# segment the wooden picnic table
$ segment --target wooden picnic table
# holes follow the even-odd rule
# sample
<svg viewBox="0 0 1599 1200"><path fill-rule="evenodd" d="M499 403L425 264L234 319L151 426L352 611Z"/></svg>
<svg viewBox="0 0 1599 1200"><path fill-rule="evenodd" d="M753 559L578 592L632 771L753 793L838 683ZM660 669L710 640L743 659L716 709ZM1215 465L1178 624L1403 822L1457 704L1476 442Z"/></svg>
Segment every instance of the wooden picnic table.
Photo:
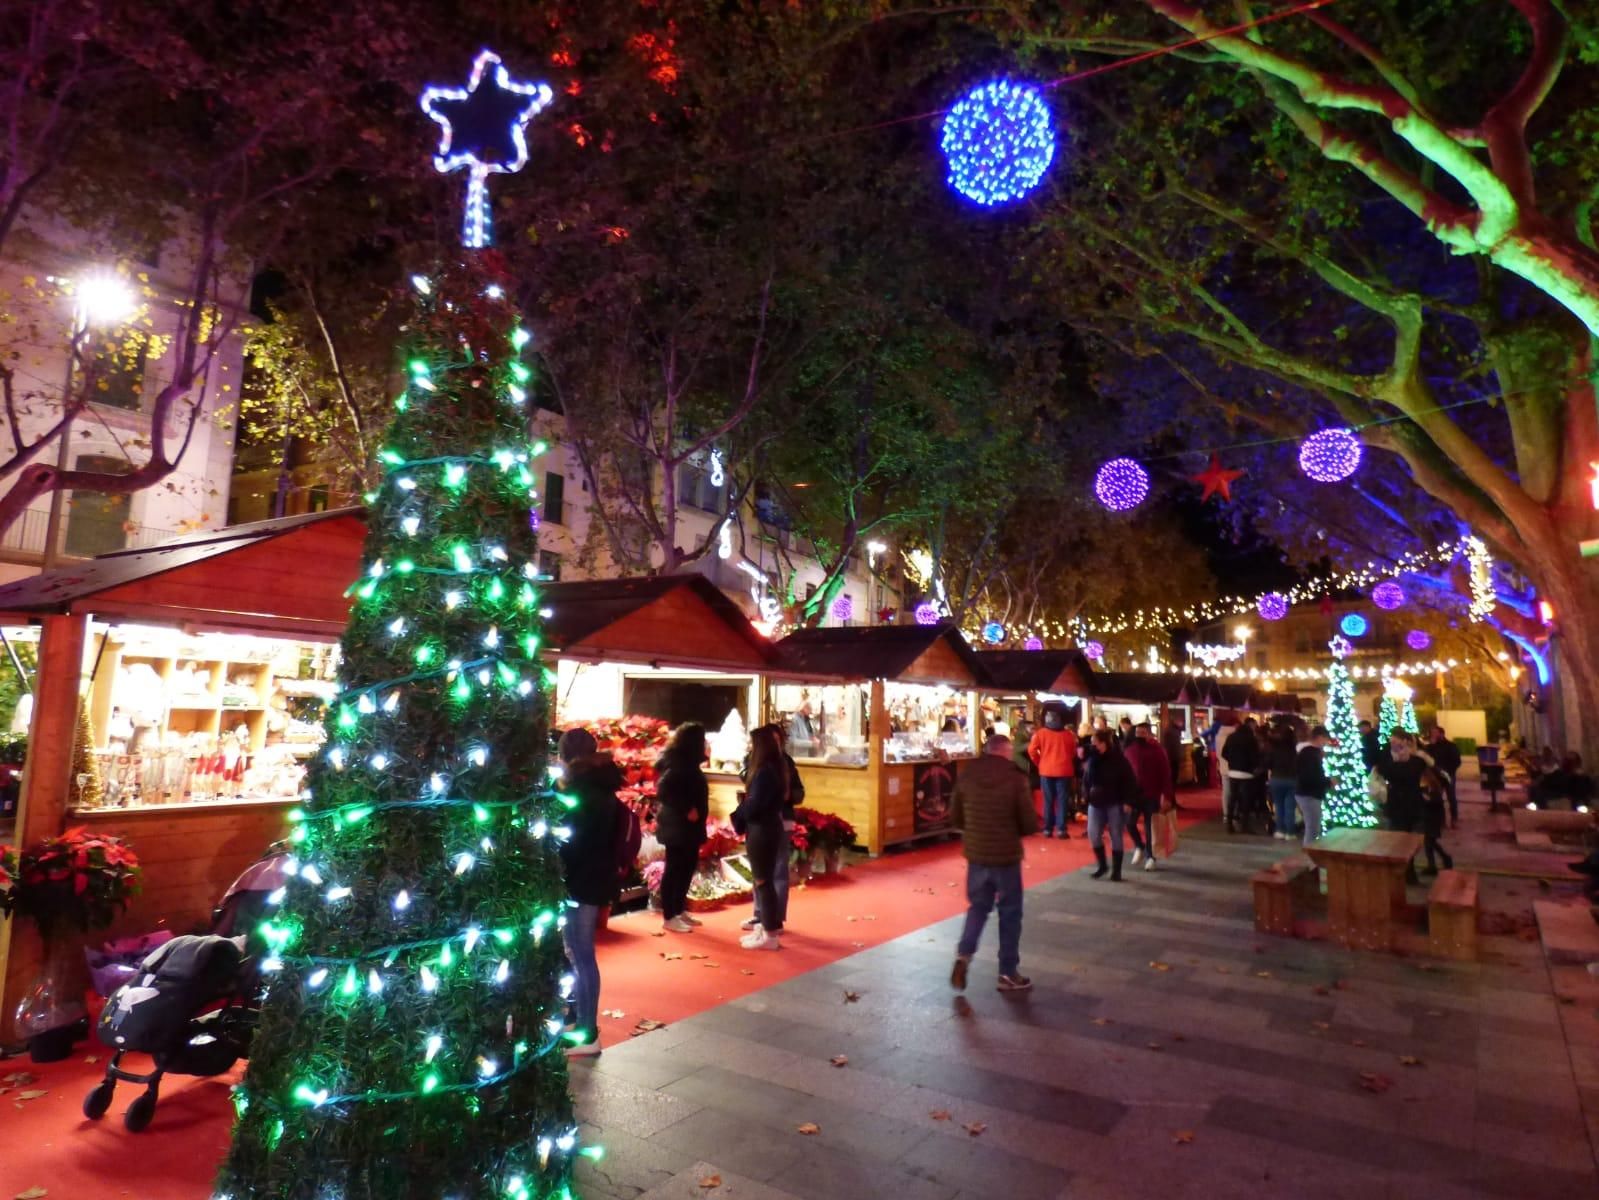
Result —
<svg viewBox="0 0 1599 1200"><path fill-rule="evenodd" d="M1424 843L1421 834L1341 827L1306 845L1303 852L1327 872L1329 925L1333 937L1349 947L1385 951L1392 948L1395 915L1405 907L1405 870Z"/></svg>

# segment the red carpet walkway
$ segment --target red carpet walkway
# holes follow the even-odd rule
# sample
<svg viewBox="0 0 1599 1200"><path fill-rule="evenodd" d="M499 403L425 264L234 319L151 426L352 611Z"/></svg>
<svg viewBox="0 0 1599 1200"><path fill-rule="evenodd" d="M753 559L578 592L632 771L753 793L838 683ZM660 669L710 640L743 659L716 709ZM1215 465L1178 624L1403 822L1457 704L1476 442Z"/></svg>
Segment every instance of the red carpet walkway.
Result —
<svg viewBox="0 0 1599 1200"><path fill-rule="evenodd" d="M793 892L782 952L747 952L738 946L739 922L750 913L748 906L701 915L706 925L692 935L655 936L660 916L642 912L616 918L601 939L602 1009L624 1015L601 1019L603 1044L625 1040L640 1019L670 1023L796 976L964 911L963 864L957 843L887 855ZM35 1065L25 1057L0 1061L0 1178L0 1200L37 1188L46 1189L45 1200L96 1200L126 1196L138 1200L208 1200L214 1167L225 1153L230 1125L229 1089L237 1074L210 1079L170 1077L149 1130L137 1135L126 1133L120 1117L141 1089L120 1084L110 1112L100 1123L82 1119L80 1103L102 1072L106 1051L89 1041L64 1063ZM1023 868L1029 886L1084 866L1092 860L1079 823L1070 841L1032 839ZM1190 820L1213 816L1219 802L1215 794L1185 793L1182 798ZM17 1071L36 1077L23 1085L3 1081ZM41 1090L46 1094L23 1101L20 1093Z"/></svg>

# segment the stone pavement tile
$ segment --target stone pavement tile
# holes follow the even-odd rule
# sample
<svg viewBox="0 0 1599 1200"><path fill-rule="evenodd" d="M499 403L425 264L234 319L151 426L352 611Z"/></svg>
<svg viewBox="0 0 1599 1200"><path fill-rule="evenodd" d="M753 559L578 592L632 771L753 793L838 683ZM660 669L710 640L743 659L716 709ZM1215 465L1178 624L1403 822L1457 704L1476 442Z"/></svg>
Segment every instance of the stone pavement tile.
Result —
<svg viewBox="0 0 1599 1200"><path fill-rule="evenodd" d="M718 1200L795 1200L793 1194L736 1174L709 1162L700 1161L640 1196L636 1200ZM718 1186L708 1188L704 1184L714 1177L721 1181ZM590 1200L589 1193L579 1192L583 1200Z"/></svg>
<svg viewBox="0 0 1599 1200"><path fill-rule="evenodd" d="M575 1067L570 1074L572 1095L583 1120L608 1132L617 1128L642 1139L691 1114L697 1106L661 1091L645 1087L616 1075Z"/></svg>
<svg viewBox="0 0 1599 1200"><path fill-rule="evenodd" d="M1067 1170L1114 1152L1111 1139L1064 1124L1059 1110L1029 1115L927 1088L913 1087L885 1107L885 1114L910 1124L920 1124L937 1136L962 1141L972 1138L967 1127L977 1122L987 1127L980 1136L984 1145L1043 1165ZM934 1112L949 1113L948 1119L934 1119Z"/></svg>
<svg viewBox="0 0 1599 1200"><path fill-rule="evenodd" d="M1586 1125L1579 1119L1574 1136L1512 1130L1498 1125L1478 1123L1474 1128L1478 1153L1511 1163L1518 1162L1527 1165L1530 1169L1577 1173L1590 1172L1593 1166L1593 1150L1588 1138ZM1599 1178L1594 1181L1595 1194L1599 1196Z"/></svg>
<svg viewBox="0 0 1599 1200"><path fill-rule="evenodd" d="M1599 1049L1599 1007L1587 1004L1580 1006L1563 1006L1558 1015L1561 1030L1568 1044L1588 1048Z"/></svg>
<svg viewBox="0 0 1599 1200"><path fill-rule="evenodd" d="M896 1080L1021 1113L1047 1112L1059 1123L1101 1134L1112 1130L1126 1113L1126 1106L1117 1101L1062 1086L1025 1080L963 1061L920 1055L907 1051L880 1060L870 1068L873 1072Z"/></svg>
<svg viewBox="0 0 1599 1200"><path fill-rule="evenodd" d="M1586 1139L1586 1131L1580 1107L1575 1105L1561 1106L1503 1096L1480 1087L1476 1095L1475 1118L1479 1125L1514 1133L1538 1133L1556 1137ZM1490 1076L1483 1085L1490 1088L1493 1081Z"/></svg>
<svg viewBox="0 0 1599 1200"><path fill-rule="evenodd" d="M901 1166L912 1174L956 1190L989 1188L1015 1200L1053 1200L1068 1185L1068 1173L982 1144L982 1137L968 1137L964 1141L945 1137L930 1138L920 1143L901 1159Z"/></svg>
<svg viewBox="0 0 1599 1200"><path fill-rule="evenodd" d="M1568 1064L1561 1068L1536 1067L1529 1069L1506 1066L1497 1066L1490 1070L1479 1067L1479 1088L1505 1097L1534 1103L1575 1108L1580 1105L1579 1093Z"/></svg>
<svg viewBox="0 0 1599 1200"><path fill-rule="evenodd" d="M647 1088L657 1088L695 1070L699 1064L692 1056L683 1052L683 1047L692 1041L685 1041L675 1046L657 1048L638 1042L616 1047L601 1054L589 1069L626 1080Z"/></svg>
<svg viewBox="0 0 1599 1200"><path fill-rule="evenodd" d="M714 1031L700 1032L691 1042L684 1044L684 1052L691 1054L698 1066L715 1066L757 1077L766 1077L800 1063L811 1061L808 1057L783 1048Z"/></svg>
<svg viewBox="0 0 1599 1200"><path fill-rule="evenodd" d="M603 1146L606 1153L597 1163L583 1157L576 1166L577 1194L585 1200L614 1196L621 1200L629 1200L663 1183L691 1163L693 1155L650 1141L638 1138L619 1129L605 1130L583 1122L580 1126L580 1137L585 1144Z"/></svg>
<svg viewBox="0 0 1599 1200"><path fill-rule="evenodd" d="M939 1180L931 1179L882 1160L818 1146L798 1163L772 1182L804 1200L879 1200L889 1196L895 1200L952 1200L956 1188Z"/></svg>
<svg viewBox="0 0 1599 1200"><path fill-rule="evenodd" d="M833 1067L829 1061L805 1060L772 1072L766 1076L771 1082L793 1090L872 1112L890 1115L889 1109L912 1089L909 1085L883 1078L852 1062L842 1068Z"/></svg>
<svg viewBox="0 0 1599 1200"><path fill-rule="evenodd" d="M1496 1036L1480 1039L1477 1046L1476 1059L1479 1069L1490 1072L1506 1067L1522 1070L1542 1070L1570 1074L1570 1055L1562 1041Z"/></svg>
<svg viewBox="0 0 1599 1200"><path fill-rule="evenodd" d="M797 1134L787 1137L775 1136L771 1127L756 1120L740 1117L718 1108L705 1108L652 1136L650 1144L686 1157L691 1161L713 1154L716 1162L728 1170L762 1182L769 1182L791 1170L803 1160L815 1154L815 1147L800 1144L811 1140Z"/></svg>

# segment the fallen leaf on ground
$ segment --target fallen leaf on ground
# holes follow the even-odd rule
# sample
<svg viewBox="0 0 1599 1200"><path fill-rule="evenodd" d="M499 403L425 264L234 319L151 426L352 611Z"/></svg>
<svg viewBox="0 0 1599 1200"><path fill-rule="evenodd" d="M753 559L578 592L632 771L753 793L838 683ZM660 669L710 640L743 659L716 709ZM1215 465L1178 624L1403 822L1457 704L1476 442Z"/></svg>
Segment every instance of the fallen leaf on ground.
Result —
<svg viewBox="0 0 1599 1200"><path fill-rule="evenodd" d="M40 1098L48 1094L48 1089L36 1089L22 1091L17 1094L17 1099L22 1100L32 1100Z"/></svg>
<svg viewBox="0 0 1599 1200"><path fill-rule="evenodd" d="M666 952L662 951L661 956L664 960L669 961L681 960L684 956L679 952Z"/></svg>
<svg viewBox="0 0 1599 1200"><path fill-rule="evenodd" d="M1154 1051L1159 1051L1163 1049L1161 1043L1152 1041L1147 1043L1146 1044L1147 1048Z"/></svg>
<svg viewBox="0 0 1599 1200"><path fill-rule="evenodd" d="M1192 1131L1180 1131L1174 1134L1173 1139L1174 1143L1178 1145L1188 1145L1193 1143L1195 1135Z"/></svg>
<svg viewBox="0 0 1599 1200"><path fill-rule="evenodd" d="M797 1126L797 1132L806 1136L813 1136L818 1135L821 1131L819 1125L809 1122Z"/></svg>
<svg viewBox="0 0 1599 1200"><path fill-rule="evenodd" d="M1363 1039L1353 1039L1350 1044L1354 1047L1360 1048L1364 1048L1367 1044Z"/></svg>
<svg viewBox="0 0 1599 1200"><path fill-rule="evenodd" d="M1329 994L1330 989L1324 985L1316 985L1312 988L1313 994L1324 996Z"/></svg>
<svg viewBox="0 0 1599 1200"><path fill-rule="evenodd" d="M842 1054L832 1057L830 1060L831 1065L837 1068L845 1067L849 1061L847 1056Z"/></svg>
<svg viewBox="0 0 1599 1200"><path fill-rule="evenodd" d="M1255 973L1256 977L1263 978L1272 978L1272 972L1268 970L1261 970L1256 972Z"/></svg>
<svg viewBox="0 0 1599 1200"><path fill-rule="evenodd" d="M1380 1094L1385 1092L1392 1087L1392 1080L1381 1074L1370 1072L1361 1072L1359 1076L1359 1084L1365 1090Z"/></svg>
<svg viewBox="0 0 1599 1200"><path fill-rule="evenodd" d="M26 1190L16 1194L15 1200L37 1200L48 1195L47 1189L40 1187L31 1187Z"/></svg>
<svg viewBox="0 0 1599 1200"><path fill-rule="evenodd" d="M931 1111L929 1115L934 1121L950 1121L953 1115L947 1110L937 1109Z"/></svg>
<svg viewBox="0 0 1599 1200"><path fill-rule="evenodd" d="M856 992L847 990L843 992L843 1003L853 1003L859 1001L861 995Z"/></svg>
<svg viewBox="0 0 1599 1200"><path fill-rule="evenodd" d="M1169 964L1161 961L1151 961L1148 966L1155 971L1165 972L1171 969Z"/></svg>
<svg viewBox="0 0 1599 1200"><path fill-rule="evenodd" d="M756 973L752 970L747 968L740 968L740 974L746 976L752 976Z"/></svg>
<svg viewBox="0 0 1599 1200"><path fill-rule="evenodd" d="M666 935L664 931L659 930L650 932L650 936L657 938L664 938Z"/></svg>
<svg viewBox="0 0 1599 1200"><path fill-rule="evenodd" d="M712 1174L699 1179L698 1186L703 1189L709 1190L721 1187L722 1180L719 1174Z"/></svg>
<svg viewBox="0 0 1599 1200"><path fill-rule="evenodd" d="M1098 1026L1108 1026L1115 1023L1112 1019L1104 1017L1096 1017L1091 1020L1091 1024Z"/></svg>
<svg viewBox="0 0 1599 1200"><path fill-rule="evenodd" d="M1215 968L1216 973L1226 974L1230 974L1230 968L1223 966L1219 966Z"/></svg>
<svg viewBox="0 0 1599 1200"><path fill-rule="evenodd" d="M1425 1065L1423 1061L1420 1057L1412 1055L1402 1055L1399 1060L1402 1065L1408 1067L1421 1067Z"/></svg>
<svg viewBox="0 0 1599 1200"><path fill-rule="evenodd" d="M859 920L859 918L852 915L850 915L845 918L846 922L853 923Z"/></svg>
<svg viewBox="0 0 1599 1200"><path fill-rule="evenodd" d="M602 1010L601 1015L611 1019L620 1019L624 1018L626 1014L623 1010L614 1009L610 1010Z"/></svg>
<svg viewBox="0 0 1599 1200"><path fill-rule="evenodd" d="M1328 1031L1331 1027L1330 1023L1325 1021L1316 1021L1312 1023L1314 1028L1319 1031Z"/></svg>
<svg viewBox="0 0 1599 1200"><path fill-rule="evenodd" d="M1185 1042L1186 1040L1185 1036L1181 1034L1170 1034L1170 1040L1177 1043Z"/></svg>
<svg viewBox="0 0 1599 1200"><path fill-rule="evenodd" d="M702 953L691 953L687 956L691 960L700 960L708 958L708 954Z"/></svg>
<svg viewBox="0 0 1599 1200"><path fill-rule="evenodd" d="M17 1071L0 1078L0 1082L14 1086L23 1086L35 1082L37 1077L26 1071Z"/></svg>
<svg viewBox="0 0 1599 1200"><path fill-rule="evenodd" d="M986 1131L987 1126L985 1122L975 1121L965 1125L966 1130L970 1136L975 1137L979 1136Z"/></svg>
<svg viewBox="0 0 1599 1200"><path fill-rule="evenodd" d="M865 943L860 941L853 941L851 944L853 948L864 948ZM931 941L934 939L927 939L927 941Z"/></svg>
<svg viewBox="0 0 1599 1200"><path fill-rule="evenodd" d="M719 963L714 961L707 961L702 964L704 968L719 968Z"/></svg>
<svg viewBox="0 0 1599 1200"><path fill-rule="evenodd" d="M637 1036L663 1028L665 1028L665 1023L652 1020L653 1019L640 1019L631 1033L632 1036Z"/></svg>

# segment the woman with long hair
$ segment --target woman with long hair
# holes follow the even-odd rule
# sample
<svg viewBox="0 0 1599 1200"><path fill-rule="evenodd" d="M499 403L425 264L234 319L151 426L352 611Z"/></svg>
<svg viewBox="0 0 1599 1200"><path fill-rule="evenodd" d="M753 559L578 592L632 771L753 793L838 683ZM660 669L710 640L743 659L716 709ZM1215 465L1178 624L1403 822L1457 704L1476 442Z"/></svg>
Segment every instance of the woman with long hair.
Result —
<svg viewBox="0 0 1599 1200"><path fill-rule="evenodd" d="M656 764L658 809L655 836L667 853L661 887L663 930L686 934L702 923L686 912L687 893L694 875L700 846L705 841L708 810L708 785L702 768L706 758L706 737L703 725L691 722L677 727Z"/></svg>
<svg viewBox="0 0 1599 1200"><path fill-rule="evenodd" d="M771 726L763 726L753 732L748 785L737 815L746 835L746 848L754 884L759 922L741 941L743 948L759 950L780 950L779 934L784 925L775 884L777 860L786 842L783 825L783 814L789 803L790 783L788 764L777 732Z"/></svg>

